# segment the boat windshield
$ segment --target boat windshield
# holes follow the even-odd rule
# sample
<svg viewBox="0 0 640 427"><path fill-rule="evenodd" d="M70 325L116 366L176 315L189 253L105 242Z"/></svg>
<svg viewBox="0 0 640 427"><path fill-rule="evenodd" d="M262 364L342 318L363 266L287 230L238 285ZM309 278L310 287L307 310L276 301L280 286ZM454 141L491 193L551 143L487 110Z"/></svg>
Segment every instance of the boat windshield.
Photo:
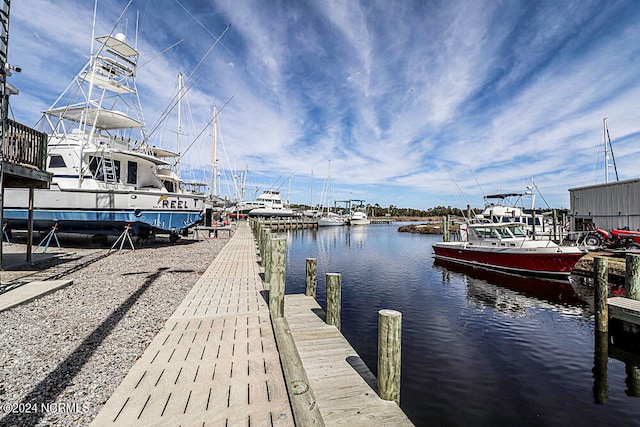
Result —
<svg viewBox="0 0 640 427"><path fill-rule="evenodd" d="M524 232L520 226L514 225L509 227L510 232L512 233L514 237L526 237L526 233Z"/></svg>

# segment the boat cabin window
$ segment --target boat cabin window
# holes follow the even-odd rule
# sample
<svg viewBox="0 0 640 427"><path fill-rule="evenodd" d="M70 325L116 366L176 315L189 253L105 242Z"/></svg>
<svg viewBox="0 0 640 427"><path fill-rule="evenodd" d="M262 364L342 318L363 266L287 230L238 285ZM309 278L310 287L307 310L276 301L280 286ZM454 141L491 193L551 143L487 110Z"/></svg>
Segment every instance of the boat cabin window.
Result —
<svg viewBox="0 0 640 427"><path fill-rule="evenodd" d="M165 180L167 181L163 181L164 186L168 192L176 192L176 187L174 182L173 181Z"/></svg>
<svg viewBox="0 0 640 427"><path fill-rule="evenodd" d="M500 237L501 238L510 238L512 237L507 228L495 228L496 231Z"/></svg>
<svg viewBox="0 0 640 427"><path fill-rule="evenodd" d="M491 228L475 228L473 229L477 236L481 238L490 238L494 237L492 234Z"/></svg>
<svg viewBox="0 0 640 427"><path fill-rule="evenodd" d="M62 156L60 155L55 155L55 154L50 156L49 163L49 168L64 168L67 166L66 165Z"/></svg>
<svg viewBox="0 0 640 427"><path fill-rule="evenodd" d="M130 184L137 184L137 162L129 161L127 165L127 183Z"/></svg>

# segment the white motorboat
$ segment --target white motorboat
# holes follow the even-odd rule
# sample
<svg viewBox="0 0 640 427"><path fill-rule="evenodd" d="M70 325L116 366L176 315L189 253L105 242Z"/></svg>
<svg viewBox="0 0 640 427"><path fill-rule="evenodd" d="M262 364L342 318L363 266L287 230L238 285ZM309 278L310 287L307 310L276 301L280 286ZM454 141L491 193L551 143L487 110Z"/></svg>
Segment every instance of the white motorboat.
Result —
<svg viewBox="0 0 640 427"><path fill-rule="evenodd" d="M128 44L124 34L96 37L96 46L88 62L50 109L45 111L40 123L49 128L47 170L53 173L50 189L36 189L34 194L33 221L34 229L44 231L56 226L59 231L93 234L121 234L127 225L135 235L168 234L174 239L179 232L194 225L201 219L204 206L204 196L163 185L158 173L158 166L171 166L156 149L150 146L145 135L142 111L135 81L139 52ZM9 229L26 229L28 225L29 207L28 189L6 189L4 218Z"/></svg>
<svg viewBox="0 0 640 427"><path fill-rule="evenodd" d="M290 208L289 203L283 200L279 191L271 190L265 190L261 195L257 197L255 201L247 202L237 205L237 207L240 211L245 210L249 216L256 217L286 217L297 216L297 213Z"/></svg>
<svg viewBox="0 0 640 427"><path fill-rule="evenodd" d="M366 212L366 208L364 205L364 200L354 200L352 198L349 202L349 207L350 211L348 219L348 224L353 226L354 225L369 225L371 222ZM359 202L358 206L353 207L353 202Z"/></svg>
<svg viewBox="0 0 640 427"><path fill-rule="evenodd" d="M361 211L353 211L350 216L348 221L350 226L351 225L369 225L371 222L366 213L367 212Z"/></svg>

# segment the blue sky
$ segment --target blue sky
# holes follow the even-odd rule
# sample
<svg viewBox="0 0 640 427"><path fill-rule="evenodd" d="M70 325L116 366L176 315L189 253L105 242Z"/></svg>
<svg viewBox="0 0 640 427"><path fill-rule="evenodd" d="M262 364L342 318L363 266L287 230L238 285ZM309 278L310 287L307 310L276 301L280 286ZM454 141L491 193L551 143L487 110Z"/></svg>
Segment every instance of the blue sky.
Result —
<svg viewBox="0 0 640 427"><path fill-rule="evenodd" d="M606 116L620 179L636 178L640 173L640 4L636 1L400 0L396 1L192 0L134 0L118 28L134 45L137 11L140 64L156 57L138 70L138 84L147 125L153 125L176 91L178 72L189 74L229 23L231 27L198 70L202 75L187 94L190 123L182 141L193 141L211 118L213 104L226 105L218 117L224 150L217 155L223 168L240 172L248 168L247 197L251 199L257 189L279 188L295 203L308 203L318 201L331 159L332 198L363 198L367 203L426 209L437 205L482 207L482 193L522 191L532 177L547 202L554 207L569 207L569 188L605 182L602 119ZM24 70L9 79L22 92L11 100L11 111L16 120L32 126L88 60L91 40L93 1L26 0L12 2L8 61ZM182 161L185 178L206 179L199 170L211 164L211 130L206 130ZM95 34L108 34L127 3L121 0L100 0ZM166 132L158 132L155 144L175 149L175 119L166 120ZM155 56L180 40L184 42L160 56ZM232 190L223 184L222 195Z"/></svg>

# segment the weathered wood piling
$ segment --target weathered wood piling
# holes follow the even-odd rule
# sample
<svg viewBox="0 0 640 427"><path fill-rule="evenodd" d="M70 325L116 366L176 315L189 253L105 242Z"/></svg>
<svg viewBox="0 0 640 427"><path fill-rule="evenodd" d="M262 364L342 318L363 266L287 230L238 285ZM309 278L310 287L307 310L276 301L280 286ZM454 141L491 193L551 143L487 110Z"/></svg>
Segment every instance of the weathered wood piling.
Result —
<svg viewBox="0 0 640 427"><path fill-rule="evenodd" d="M339 331L341 328L341 274L337 273L326 273L326 323L335 326Z"/></svg>
<svg viewBox="0 0 640 427"><path fill-rule="evenodd" d="M305 295L310 296L316 299L317 287L317 272L316 274L317 266L317 260L314 258L306 258L306 282Z"/></svg>
<svg viewBox="0 0 640 427"><path fill-rule="evenodd" d="M269 285L269 307L272 318L276 319L284 316L284 302L285 288L286 266L286 240L281 238L272 238L270 241L271 250L270 271L271 271Z"/></svg>
<svg viewBox="0 0 640 427"><path fill-rule="evenodd" d="M378 394L382 399L395 401L399 406L400 402L401 368L401 330L402 316L400 312L395 310L383 309L378 312Z"/></svg>
<svg viewBox="0 0 640 427"><path fill-rule="evenodd" d="M594 286L595 290L594 295L594 299L596 323L596 330L602 332L607 332L608 330L608 277L608 258L606 257L599 256L594 258Z"/></svg>

